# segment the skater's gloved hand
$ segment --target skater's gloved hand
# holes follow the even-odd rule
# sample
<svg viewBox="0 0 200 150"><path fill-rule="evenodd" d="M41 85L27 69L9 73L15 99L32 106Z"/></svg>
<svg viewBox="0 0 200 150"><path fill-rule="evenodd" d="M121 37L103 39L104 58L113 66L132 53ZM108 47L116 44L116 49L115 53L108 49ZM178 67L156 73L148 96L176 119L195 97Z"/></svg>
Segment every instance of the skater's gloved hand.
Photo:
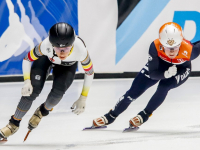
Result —
<svg viewBox="0 0 200 150"><path fill-rule="evenodd" d="M174 65L170 67L169 68L168 70L164 72L164 76L165 78L169 78L176 75L177 73L177 69L176 65Z"/></svg>
<svg viewBox="0 0 200 150"><path fill-rule="evenodd" d="M32 94L33 90L33 88L31 84L31 81L32 80L28 79L24 81L24 85L21 91L22 96L30 96Z"/></svg>
<svg viewBox="0 0 200 150"><path fill-rule="evenodd" d="M74 103L71 108L72 110L73 108L72 112L78 115L82 113L83 111L84 113L85 108L86 98L88 97L84 96L81 95L79 99L76 101Z"/></svg>

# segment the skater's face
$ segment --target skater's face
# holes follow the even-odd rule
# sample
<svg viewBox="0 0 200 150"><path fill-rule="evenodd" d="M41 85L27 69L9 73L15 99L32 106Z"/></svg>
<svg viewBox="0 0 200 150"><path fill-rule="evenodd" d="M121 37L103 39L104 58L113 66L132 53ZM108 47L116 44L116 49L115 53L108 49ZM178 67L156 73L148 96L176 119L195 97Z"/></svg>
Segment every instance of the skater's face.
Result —
<svg viewBox="0 0 200 150"><path fill-rule="evenodd" d="M69 55L72 48L72 46L68 46L70 47L54 47L54 49L57 55L61 60L65 60Z"/></svg>
<svg viewBox="0 0 200 150"><path fill-rule="evenodd" d="M177 46L172 48L164 47L165 53L170 59L174 59L178 54L180 46L180 45Z"/></svg>

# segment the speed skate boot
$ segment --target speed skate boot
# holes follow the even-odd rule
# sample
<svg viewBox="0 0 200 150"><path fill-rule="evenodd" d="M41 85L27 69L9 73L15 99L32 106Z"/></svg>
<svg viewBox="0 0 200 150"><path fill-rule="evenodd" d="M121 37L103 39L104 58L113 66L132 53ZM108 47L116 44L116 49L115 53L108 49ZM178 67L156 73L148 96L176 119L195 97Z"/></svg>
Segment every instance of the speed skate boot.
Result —
<svg viewBox="0 0 200 150"><path fill-rule="evenodd" d="M144 109L143 112L142 110L139 114L138 112L138 115L131 119L130 119L129 123L131 128L132 127L137 127L141 125L148 120L148 119L152 114L147 113Z"/></svg>
<svg viewBox="0 0 200 150"><path fill-rule="evenodd" d="M10 119L8 124L3 128L0 130L0 142L2 143L7 141L7 138L17 132L19 128L20 120L19 121L14 119L12 115L11 118L12 119Z"/></svg>
<svg viewBox="0 0 200 150"><path fill-rule="evenodd" d="M93 126L95 127L99 127L108 125L114 122L116 118L115 114L114 116L111 109L109 112L110 113L108 113L101 117L97 118L93 120Z"/></svg>
<svg viewBox="0 0 200 150"><path fill-rule="evenodd" d="M44 104L43 104L39 107L38 107L29 121L28 128L30 130L35 129L38 125L43 117L48 115L49 114L49 110L45 109Z"/></svg>
<svg viewBox="0 0 200 150"><path fill-rule="evenodd" d="M54 109L50 110L49 110L45 109L44 104L43 104L39 107L38 107L29 121L28 128L29 130L26 135L24 139L25 142L26 140L27 139L30 132L37 127L43 117L48 115L50 113L48 112L53 110Z"/></svg>

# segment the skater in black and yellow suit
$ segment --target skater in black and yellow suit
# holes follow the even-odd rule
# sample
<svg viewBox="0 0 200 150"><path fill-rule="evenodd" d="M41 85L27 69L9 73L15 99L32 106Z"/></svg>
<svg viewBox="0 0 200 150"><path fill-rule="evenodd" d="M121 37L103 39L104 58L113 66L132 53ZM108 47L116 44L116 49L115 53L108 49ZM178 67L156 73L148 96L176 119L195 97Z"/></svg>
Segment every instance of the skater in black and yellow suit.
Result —
<svg viewBox="0 0 200 150"><path fill-rule="evenodd" d="M29 122L28 127L31 130L37 127L43 116L47 116L52 108L58 104L62 98L66 91L72 83L74 79L75 74L77 67L77 62L80 61L85 72L85 76L84 81L82 92L78 100L73 103L72 107L73 111L76 115L83 113L85 109L86 101L90 87L92 83L94 74L93 65L88 52L86 48L85 44L81 38L75 35L75 31L69 24L65 23L57 23L51 27L49 32L49 36L38 45L26 55L23 61L24 85L22 89L22 96L16 110L14 115L11 118L7 126L0 130L0 139L5 141L9 136L13 134L19 129L20 123L23 117L31 107L32 103L39 95L43 88L46 79L51 69L53 69L53 85L51 90L44 103L41 104L36 110ZM31 67L32 61L33 63Z"/></svg>

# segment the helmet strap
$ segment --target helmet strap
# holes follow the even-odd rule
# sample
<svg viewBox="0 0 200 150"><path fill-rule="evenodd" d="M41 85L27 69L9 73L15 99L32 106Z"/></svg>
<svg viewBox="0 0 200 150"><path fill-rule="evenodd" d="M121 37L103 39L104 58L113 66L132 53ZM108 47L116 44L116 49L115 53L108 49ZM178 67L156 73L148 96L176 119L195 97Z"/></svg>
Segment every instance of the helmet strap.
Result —
<svg viewBox="0 0 200 150"><path fill-rule="evenodd" d="M53 51L53 56L54 54L53 58L54 56L58 57L57 54L56 55L54 48Z"/></svg>

